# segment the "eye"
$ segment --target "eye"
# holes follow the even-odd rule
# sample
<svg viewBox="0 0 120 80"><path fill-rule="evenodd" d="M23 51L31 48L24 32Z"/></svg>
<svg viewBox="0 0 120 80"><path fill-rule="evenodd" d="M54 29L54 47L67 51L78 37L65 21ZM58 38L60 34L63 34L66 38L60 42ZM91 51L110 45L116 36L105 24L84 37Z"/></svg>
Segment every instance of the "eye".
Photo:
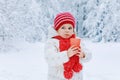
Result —
<svg viewBox="0 0 120 80"><path fill-rule="evenodd" d="M63 27L62 25L61 29L65 29L64 25Z"/></svg>
<svg viewBox="0 0 120 80"><path fill-rule="evenodd" d="M67 29L71 30L73 28L71 26Z"/></svg>

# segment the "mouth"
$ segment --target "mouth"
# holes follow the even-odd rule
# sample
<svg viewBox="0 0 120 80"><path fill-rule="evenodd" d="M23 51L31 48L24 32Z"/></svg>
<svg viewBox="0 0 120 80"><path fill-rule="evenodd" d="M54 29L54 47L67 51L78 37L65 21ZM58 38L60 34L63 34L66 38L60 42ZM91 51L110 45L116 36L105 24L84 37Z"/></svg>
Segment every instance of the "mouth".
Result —
<svg viewBox="0 0 120 80"><path fill-rule="evenodd" d="M65 34L66 37L68 38L70 35L69 34Z"/></svg>
<svg viewBox="0 0 120 80"><path fill-rule="evenodd" d="M67 36L69 36L69 34L64 34Z"/></svg>

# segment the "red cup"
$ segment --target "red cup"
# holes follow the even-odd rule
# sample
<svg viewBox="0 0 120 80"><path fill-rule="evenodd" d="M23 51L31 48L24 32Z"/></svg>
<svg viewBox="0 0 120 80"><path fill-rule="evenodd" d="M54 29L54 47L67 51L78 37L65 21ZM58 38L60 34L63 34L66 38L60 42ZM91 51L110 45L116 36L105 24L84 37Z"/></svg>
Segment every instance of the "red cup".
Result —
<svg viewBox="0 0 120 80"><path fill-rule="evenodd" d="M74 45L76 47L80 47L80 39L76 38L71 38L70 41L70 45L73 46Z"/></svg>

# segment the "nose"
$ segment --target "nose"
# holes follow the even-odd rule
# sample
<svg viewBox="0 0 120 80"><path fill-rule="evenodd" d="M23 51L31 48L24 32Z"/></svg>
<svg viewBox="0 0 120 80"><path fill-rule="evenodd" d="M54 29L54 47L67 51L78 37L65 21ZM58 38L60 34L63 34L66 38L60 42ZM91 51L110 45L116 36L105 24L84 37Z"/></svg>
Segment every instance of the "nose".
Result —
<svg viewBox="0 0 120 80"><path fill-rule="evenodd" d="M69 29L67 29L64 31L68 33L69 31Z"/></svg>

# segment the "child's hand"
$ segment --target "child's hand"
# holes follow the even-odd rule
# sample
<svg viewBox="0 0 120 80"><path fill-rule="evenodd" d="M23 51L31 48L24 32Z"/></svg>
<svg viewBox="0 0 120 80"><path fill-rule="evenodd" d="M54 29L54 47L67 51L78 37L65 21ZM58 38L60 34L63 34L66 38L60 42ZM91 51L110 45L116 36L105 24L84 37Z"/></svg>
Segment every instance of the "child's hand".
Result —
<svg viewBox="0 0 120 80"><path fill-rule="evenodd" d="M73 55L81 53L80 52L80 48L79 47L75 47L74 45L70 47L67 52L68 57L72 57Z"/></svg>
<svg viewBox="0 0 120 80"><path fill-rule="evenodd" d="M75 54L81 58L85 58L85 55L83 51L81 51L77 54Z"/></svg>

